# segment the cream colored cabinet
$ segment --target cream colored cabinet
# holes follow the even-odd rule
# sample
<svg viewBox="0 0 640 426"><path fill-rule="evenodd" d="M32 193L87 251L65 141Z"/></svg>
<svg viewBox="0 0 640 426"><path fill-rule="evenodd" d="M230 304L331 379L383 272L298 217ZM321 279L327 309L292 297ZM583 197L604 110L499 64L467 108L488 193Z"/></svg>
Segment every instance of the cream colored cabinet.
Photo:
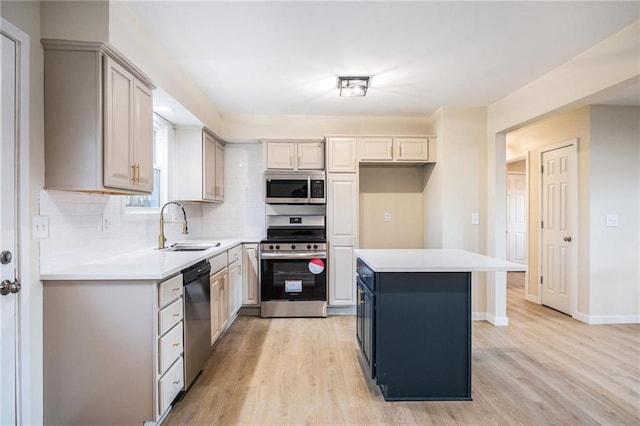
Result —
<svg viewBox="0 0 640 426"><path fill-rule="evenodd" d="M338 172L347 173L356 173L358 170L357 147L357 137L329 137L326 139L327 163L327 172L330 173Z"/></svg>
<svg viewBox="0 0 640 426"><path fill-rule="evenodd" d="M325 163L324 158L324 142L301 142L279 141L264 141L265 168L269 170L324 170Z"/></svg>
<svg viewBox="0 0 640 426"><path fill-rule="evenodd" d="M179 274L162 281L133 279L115 280L56 280L43 282L43 348L46 355L43 360L44 397L43 402L44 417L52 424L115 424L140 425L160 422L184 385L183 355L184 351L184 321L183 276Z"/></svg>
<svg viewBox="0 0 640 426"><path fill-rule="evenodd" d="M358 153L359 161L364 162L404 162L421 163L436 162L436 141L434 137L429 137L417 136L415 137L358 137Z"/></svg>
<svg viewBox="0 0 640 426"><path fill-rule="evenodd" d="M258 274L259 270L258 255L258 244L243 244L243 281L242 304L244 306L260 306L260 298Z"/></svg>
<svg viewBox="0 0 640 426"><path fill-rule="evenodd" d="M356 304L355 261L353 255L353 250L357 245L358 223L357 219L358 211L358 189L357 174L347 173L329 173L328 177L327 220L327 232L329 244L329 306L352 306Z"/></svg>
<svg viewBox="0 0 640 426"><path fill-rule="evenodd" d="M175 199L189 201L224 202L224 142L207 129L200 127L177 127L176 131L175 154Z"/></svg>
<svg viewBox="0 0 640 426"><path fill-rule="evenodd" d="M134 194L151 193L153 189L153 132L152 93L154 87L146 76L106 44L95 42L77 42L58 40L42 40L45 52L45 187L52 189L105 192L119 194Z"/></svg>
<svg viewBox="0 0 640 426"><path fill-rule="evenodd" d="M238 312L242 303L242 295L243 281L242 277L243 255L242 257L243 250L241 244L228 251L229 273L229 312L228 316L230 319L234 319Z"/></svg>
<svg viewBox="0 0 640 426"><path fill-rule="evenodd" d="M224 289L227 285L228 277L228 269L226 266L210 276L210 297L211 319L211 344L213 345L221 335L225 328L228 318L228 297L224 295L229 293Z"/></svg>

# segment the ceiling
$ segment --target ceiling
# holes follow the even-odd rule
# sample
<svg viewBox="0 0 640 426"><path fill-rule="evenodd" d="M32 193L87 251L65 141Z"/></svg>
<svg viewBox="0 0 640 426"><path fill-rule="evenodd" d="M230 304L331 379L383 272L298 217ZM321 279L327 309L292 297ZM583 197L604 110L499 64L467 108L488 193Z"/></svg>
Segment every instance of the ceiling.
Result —
<svg viewBox="0 0 640 426"><path fill-rule="evenodd" d="M453 1L390 2L292 1L285 2L199 1L194 2L134 1L128 5L151 36L160 42L183 70L207 95L223 115L264 115L429 116L441 106L486 106L539 77L640 18L640 2L589 2ZM338 97L337 80L338 75L371 75L370 88L365 98ZM603 98L607 103L640 104L640 85L636 83Z"/></svg>

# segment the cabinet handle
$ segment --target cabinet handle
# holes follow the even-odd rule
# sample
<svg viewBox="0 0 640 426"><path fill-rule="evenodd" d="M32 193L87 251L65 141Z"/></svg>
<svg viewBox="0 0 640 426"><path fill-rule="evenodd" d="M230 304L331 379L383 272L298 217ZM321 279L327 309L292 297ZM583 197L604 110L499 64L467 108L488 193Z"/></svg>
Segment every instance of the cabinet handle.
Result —
<svg viewBox="0 0 640 426"><path fill-rule="evenodd" d="M131 179L133 184L137 183L136 182L136 165L135 163L131 165L132 171L132 177Z"/></svg>
<svg viewBox="0 0 640 426"><path fill-rule="evenodd" d="M173 317L180 317L181 314L179 313L175 313L174 312Z"/></svg>
<svg viewBox="0 0 640 426"><path fill-rule="evenodd" d="M182 382L179 380L175 380L177 381L173 381L174 386L175 385L178 385Z"/></svg>
<svg viewBox="0 0 640 426"><path fill-rule="evenodd" d="M182 287L178 287L176 288L172 288L172 291L175 292L179 292L181 288Z"/></svg>
<svg viewBox="0 0 640 426"><path fill-rule="evenodd" d="M173 347L177 347L181 344L178 342L174 343L172 345Z"/></svg>
<svg viewBox="0 0 640 426"><path fill-rule="evenodd" d="M402 157L402 145L400 145L399 148L399 157Z"/></svg>

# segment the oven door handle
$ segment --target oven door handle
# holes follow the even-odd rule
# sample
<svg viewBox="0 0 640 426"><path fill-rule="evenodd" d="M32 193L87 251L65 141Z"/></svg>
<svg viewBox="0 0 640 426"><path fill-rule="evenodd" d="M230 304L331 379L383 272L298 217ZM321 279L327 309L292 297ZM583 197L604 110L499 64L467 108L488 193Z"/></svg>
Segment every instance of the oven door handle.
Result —
<svg viewBox="0 0 640 426"><path fill-rule="evenodd" d="M264 259L311 259L315 258L326 259L327 256L326 252L308 252L306 253L261 253L261 258Z"/></svg>

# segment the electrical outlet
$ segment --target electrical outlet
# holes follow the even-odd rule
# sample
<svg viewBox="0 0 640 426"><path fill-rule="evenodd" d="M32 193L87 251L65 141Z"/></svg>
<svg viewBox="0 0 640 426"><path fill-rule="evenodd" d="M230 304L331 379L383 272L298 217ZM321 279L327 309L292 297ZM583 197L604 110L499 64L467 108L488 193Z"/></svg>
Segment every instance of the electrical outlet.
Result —
<svg viewBox="0 0 640 426"><path fill-rule="evenodd" d="M48 216L33 216L32 219L32 239L49 239L49 220Z"/></svg>
<svg viewBox="0 0 640 426"><path fill-rule="evenodd" d="M479 213L472 213L471 216L471 224L474 225L479 225L480 221L480 218Z"/></svg>
<svg viewBox="0 0 640 426"><path fill-rule="evenodd" d="M385 212L384 215L384 221L386 222L390 222L391 220L391 216L390 212Z"/></svg>
<svg viewBox="0 0 640 426"><path fill-rule="evenodd" d="M102 216L102 232L106 232L110 230L112 225L112 215L104 214Z"/></svg>
<svg viewBox="0 0 640 426"><path fill-rule="evenodd" d="M609 227L618 227L618 222L619 222L617 214L607 214L606 217L606 226Z"/></svg>

